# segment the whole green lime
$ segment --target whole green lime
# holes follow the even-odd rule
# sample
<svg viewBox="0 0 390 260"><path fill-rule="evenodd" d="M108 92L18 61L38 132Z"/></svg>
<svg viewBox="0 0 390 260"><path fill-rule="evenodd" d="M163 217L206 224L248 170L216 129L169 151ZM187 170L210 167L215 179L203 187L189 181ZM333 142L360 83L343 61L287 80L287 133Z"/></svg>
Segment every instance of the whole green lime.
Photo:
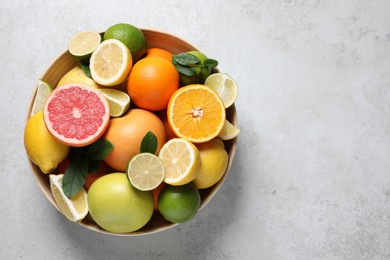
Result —
<svg viewBox="0 0 390 260"><path fill-rule="evenodd" d="M187 53L191 54L199 58L202 63L207 59L207 56L203 53L199 51L188 51Z"/></svg>
<svg viewBox="0 0 390 260"><path fill-rule="evenodd" d="M117 39L126 45L132 54L133 62L134 63L141 58L144 54L147 46L146 39L142 31L138 28L132 25L124 23L119 23L109 27L104 34L103 38L104 40L111 39Z"/></svg>
<svg viewBox="0 0 390 260"><path fill-rule="evenodd" d="M143 227L151 219L154 209L154 204L153 197L150 191L140 191L132 187L127 178L125 173L111 173L97 179L91 186L88 192L88 204L90 215L99 226L108 231L115 233L125 233L135 231Z"/></svg>
<svg viewBox="0 0 390 260"><path fill-rule="evenodd" d="M196 56L200 61L202 66L195 69L196 70L194 75L193 76L189 76L182 74L180 74L180 86L184 86L192 84L204 84L205 81L208 76L211 75L211 71L207 67L203 67L203 64L207 57L205 54L199 51L189 51L186 53Z"/></svg>
<svg viewBox="0 0 390 260"><path fill-rule="evenodd" d="M168 185L163 189L159 195L158 200L158 207L160 212L165 219L174 223L183 223L188 221L192 219L196 214L200 206L201 200L199 192L197 188L192 183L188 183L188 184L180 186L174 186Z"/></svg>

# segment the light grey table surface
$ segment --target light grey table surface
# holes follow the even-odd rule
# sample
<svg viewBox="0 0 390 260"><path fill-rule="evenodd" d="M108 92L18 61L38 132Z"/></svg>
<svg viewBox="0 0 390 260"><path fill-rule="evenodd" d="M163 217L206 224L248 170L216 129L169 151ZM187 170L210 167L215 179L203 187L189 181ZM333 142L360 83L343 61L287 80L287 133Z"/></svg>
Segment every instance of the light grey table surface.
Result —
<svg viewBox="0 0 390 260"><path fill-rule="evenodd" d="M0 28L1 129L0 234L0 259L305 259L390 259L390 2L383 0L318 0L172 1L0 1ZM86 29L102 31L112 24L120 22L159 29L182 37L219 62L219 69L231 75L239 84L239 94L236 105L241 133L233 166L224 184L212 201L190 222L157 234L139 237L116 237L96 233L69 222L46 200L29 169L23 145L23 135L27 106L37 81L53 60L66 49L69 38L77 32Z"/></svg>

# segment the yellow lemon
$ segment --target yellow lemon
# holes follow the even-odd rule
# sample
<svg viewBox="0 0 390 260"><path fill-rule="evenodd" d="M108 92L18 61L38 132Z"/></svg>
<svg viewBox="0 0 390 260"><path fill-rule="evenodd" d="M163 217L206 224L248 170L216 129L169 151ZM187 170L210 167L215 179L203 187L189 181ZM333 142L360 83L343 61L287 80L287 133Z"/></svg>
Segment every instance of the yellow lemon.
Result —
<svg viewBox="0 0 390 260"><path fill-rule="evenodd" d="M198 189L205 189L210 187L217 183L223 176L227 168L229 158L228 154L219 141L213 140L205 143L196 144L199 151L201 161L201 165L198 176L194 180L193 182Z"/></svg>
<svg viewBox="0 0 390 260"><path fill-rule="evenodd" d="M57 168L58 164L64 160L67 157L70 147L63 144L57 141L48 131L44 123L42 110L30 117L26 124L24 132L24 143L27 154L31 161L39 167L43 173L47 174L53 172Z"/></svg>
<svg viewBox="0 0 390 260"><path fill-rule="evenodd" d="M57 87L65 84L72 83L82 83L90 86L97 89L99 88L99 85L91 78L90 78L85 74L80 65L77 65L62 77L57 85Z"/></svg>

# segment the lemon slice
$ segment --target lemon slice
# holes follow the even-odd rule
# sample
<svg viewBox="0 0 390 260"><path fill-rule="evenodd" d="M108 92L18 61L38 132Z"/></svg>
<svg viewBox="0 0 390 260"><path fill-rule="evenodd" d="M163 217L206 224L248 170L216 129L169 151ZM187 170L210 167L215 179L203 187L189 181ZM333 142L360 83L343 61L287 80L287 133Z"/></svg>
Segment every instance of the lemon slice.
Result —
<svg viewBox="0 0 390 260"><path fill-rule="evenodd" d="M206 78L205 85L211 88L216 91L223 101L225 108L227 108L231 106L234 102L237 96L238 90L236 82L227 74L223 73L215 73Z"/></svg>
<svg viewBox="0 0 390 260"><path fill-rule="evenodd" d="M98 32L92 31L81 31L83 32L79 32L73 36L69 42L68 47L69 53L77 60L84 63L88 63L92 53L102 41L102 37L101 36Z"/></svg>
<svg viewBox="0 0 390 260"><path fill-rule="evenodd" d="M38 83L37 90L31 113L31 115L32 115L43 110L44 105L48 97L51 93L52 91L52 87L48 83L41 80L39 80Z"/></svg>
<svg viewBox="0 0 390 260"><path fill-rule="evenodd" d="M143 191L147 191L152 190L156 188L162 183L165 175L165 170L164 166L162 162L156 155L149 153L140 153L133 157L129 162L127 169L127 175L130 182L135 188Z"/></svg>
<svg viewBox="0 0 390 260"><path fill-rule="evenodd" d="M186 184L192 181L198 176L200 167L200 157L199 152L195 145L185 139L181 138L173 138L163 145L160 151L158 156L162 161L164 165L165 169L165 175L164 182L168 184L177 186Z"/></svg>
<svg viewBox="0 0 390 260"><path fill-rule="evenodd" d="M122 91L114 89L102 88L100 90L106 98L109 104L110 110L110 116L113 117L119 117L123 115L128 109L130 105L130 96L126 93Z"/></svg>
<svg viewBox="0 0 390 260"><path fill-rule="evenodd" d="M55 174L49 174L50 184L50 188L54 199L62 212L70 221L75 222L79 221L85 218L88 213L87 194L84 188L77 194L71 199L67 198L62 189L62 184L63 174L53 175Z"/></svg>
<svg viewBox="0 0 390 260"><path fill-rule="evenodd" d="M90 60L90 70L92 78L99 84L106 86L112 86L117 85L125 81L131 69L132 65L132 57L130 52L128 48L121 41L114 39L110 39L102 42L96 49L92 54Z"/></svg>
<svg viewBox="0 0 390 260"><path fill-rule="evenodd" d="M225 120L225 123L221 131L218 136L220 138L223 140L230 140L238 136L240 132L240 130L232 124L229 121Z"/></svg>

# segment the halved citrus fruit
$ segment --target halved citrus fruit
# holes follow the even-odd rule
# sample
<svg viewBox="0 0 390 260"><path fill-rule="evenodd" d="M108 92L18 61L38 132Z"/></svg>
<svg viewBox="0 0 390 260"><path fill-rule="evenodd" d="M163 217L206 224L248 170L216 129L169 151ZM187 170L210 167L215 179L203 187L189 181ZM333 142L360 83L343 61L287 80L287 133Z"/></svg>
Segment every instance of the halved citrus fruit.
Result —
<svg viewBox="0 0 390 260"><path fill-rule="evenodd" d="M72 83L61 86L55 89L46 101L43 112L45 124L49 132L59 141L67 145L77 147L85 146L90 144L97 140L101 137L108 126L110 118L110 111L108 102L101 92L84 84L78 83Z"/></svg>
<svg viewBox="0 0 390 260"><path fill-rule="evenodd" d="M218 94L222 99L226 108L230 107L234 102L237 96L238 90L237 84L228 74L224 73L215 73L206 78L205 85L206 85L216 91Z"/></svg>
<svg viewBox="0 0 390 260"><path fill-rule="evenodd" d="M220 138L223 140L230 140L236 137L240 134L240 130L235 126L232 124L227 120L225 120L225 122L224 126L218 136Z"/></svg>
<svg viewBox="0 0 390 260"><path fill-rule="evenodd" d="M129 162L127 169L127 175L130 182L133 186L139 190L146 191L152 190L156 188L162 183L165 175L165 170L164 166L162 162L156 155L149 153L140 153L133 157Z"/></svg>
<svg viewBox="0 0 390 260"><path fill-rule="evenodd" d="M221 131L224 125L226 116L225 108L222 100L215 91L205 85L197 84L192 84L178 89L171 97L168 105L167 112L168 121L170 126L176 135L195 143L200 143L208 141L216 137Z"/></svg>
<svg viewBox="0 0 390 260"><path fill-rule="evenodd" d="M119 117L123 115L129 109L130 103L130 98L128 94L122 91L116 89L106 88L101 88L100 90L106 98L109 104L110 108L110 116L113 117Z"/></svg>
<svg viewBox="0 0 390 260"><path fill-rule="evenodd" d="M92 78L99 84L106 86L113 86L122 83L126 80L129 73L132 67L132 56L128 48L121 41L114 39L110 39L102 42L96 49L92 54L90 60L90 70Z"/></svg>
<svg viewBox="0 0 390 260"><path fill-rule="evenodd" d="M68 199L64 193L62 188L62 184L63 174L54 175L53 173L49 175L50 184L50 188L55 201L62 212L70 221L76 222L84 219L88 212L87 193L83 187L80 192L75 195L72 199Z"/></svg>
<svg viewBox="0 0 390 260"><path fill-rule="evenodd" d="M31 114L32 115L43 110L44 105L48 97L51 93L52 91L52 87L48 83L41 80L39 80L38 83L37 90L32 109Z"/></svg>
<svg viewBox="0 0 390 260"><path fill-rule="evenodd" d="M158 156L162 161L164 165L165 169L165 175L164 182L171 185L183 185L188 183L195 179L198 175L201 163L199 152L195 145L185 139L181 138L174 138L164 144L160 151Z"/></svg>
<svg viewBox="0 0 390 260"><path fill-rule="evenodd" d="M92 31L82 31L77 33L73 36L69 42L68 47L69 53L77 60L84 63L89 63L89 60L93 52L101 42L102 41L102 37L98 32Z"/></svg>

